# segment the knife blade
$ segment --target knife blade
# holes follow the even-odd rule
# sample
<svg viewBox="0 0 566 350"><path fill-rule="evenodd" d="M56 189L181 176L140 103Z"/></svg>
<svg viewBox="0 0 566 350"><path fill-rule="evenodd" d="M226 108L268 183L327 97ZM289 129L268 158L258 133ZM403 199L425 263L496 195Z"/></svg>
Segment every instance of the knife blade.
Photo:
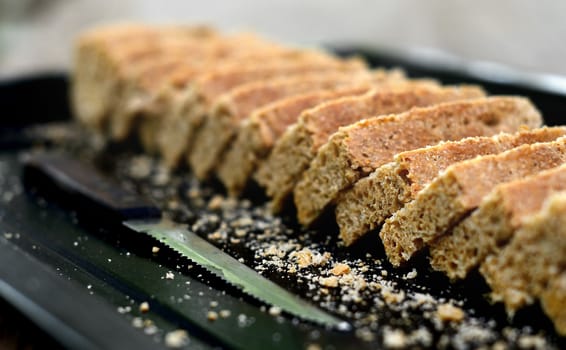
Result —
<svg viewBox="0 0 566 350"><path fill-rule="evenodd" d="M164 217L156 206L136 193L125 189L101 174L92 166L62 153L47 152L30 155L24 158L23 176L25 184L50 192L72 204L74 209L107 221L114 221L129 229L149 235L198 265L249 295L269 305L276 306L291 315L338 330L346 331L351 329L350 324L324 311L291 293L258 273L188 229L188 225L176 223Z"/></svg>

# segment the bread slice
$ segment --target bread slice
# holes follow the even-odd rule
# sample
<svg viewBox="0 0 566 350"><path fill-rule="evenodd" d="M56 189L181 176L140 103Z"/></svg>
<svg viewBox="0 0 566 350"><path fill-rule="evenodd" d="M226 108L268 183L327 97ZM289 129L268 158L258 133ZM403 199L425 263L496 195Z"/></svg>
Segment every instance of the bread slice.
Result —
<svg viewBox="0 0 566 350"><path fill-rule="evenodd" d="M339 196L361 178L365 177L379 167L392 161L396 153L437 143L443 140L454 140L469 136L488 135L503 131L515 130L523 123L530 123L533 118L540 121L538 113L517 117L497 109L491 110L492 99L477 99L455 102L472 96L478 90L471 87L444 87L442 96L444 101L450 101L434 106L414 108L402 114L372 117L342 128L331 137L327 144L322 147L295 188L294 196L299 222L308 226L330 205L335 203Z"/></svg>
<svg viewBox="0 0 566 350"><path fill-rule="evenodd" d="M515 134L501 134L494 136L472 137L457 141L443 142L437 145L400 153L395 156L394 161L379 168L367 177L360 180L338 200L335 212L341 238L346 245L350 245L365 233L378 227L391 215L415 198L417 194L441 172L453 164L482 155L495 154L526 144L551 141L566 134L566 127L555 127L530 130L523 130ZM517 116L527 113L531 113L535 109L529 102L522 99L513 99L501 98L500 102L511 108L515 101L516 113L510 113ZM529 125L530 128L538 125Z"/></svg>
<svg viewBox="0 0 566 350"><path fill-rule="evenodd" d="M364 62L358 59L351 59L343 60L319 51L302 51L294 52L263 62L253 62L243 63L236 67L219 67L201 75L184 90L179 103L173 107L172 114L164 118L163 131L158 136L158 146L166 164L171 167L178 165L182 160L186 159L192 147L196 133L215 102L221 95L240 85L268 79L335 70L360 72L367 68Z"/></svg>
<svg viewBox="0 0 566 350"><path fill-rule="evenodd" d="M432 267L445 273L453 279L466 277L468 272L485 261L482 266L491 265L494 259L497 259L500 250L513 236L516 231L521 228L523 219L540 209L545 199L554 192L566 190L566 170L562 167L558 167L525 179L515 181L498 186L470 216L454 227L450 235L443 236L438 241L432 242L430 247L431 263Z"/></svg>
<svg viewBox="0 0 566 350"><path fill-rule="evenodd" d="M166 57L160 61L153 60L153 64L140 70L135 75L120 83L124 86L117 90L118 100L109 122L108 132L111 139L118 142L123 141L137 134L137 129L143 119L159 117L170 105L175 93L180 89L178 81L194 79L203 69L207 69L207 65L203 66L191 64L187 58L179 59ZM218 64L220 60L211 60L210 65Z"/></svg>
<svg viewBox="0 0 566 350"><path fill-rule="evenodd" d="M233 66L240 65L245 62L254 62L258 60L275 59L284 54L288 49L261 42L254 36L245 33L232 36L196 41L183 40L176 44L164 47L161 56L153 57L136 64L137 69L120 81L124 86L118 90L120 103L113 117L115 125L111 125L111 136L116 140L122 140L130 135L133 116L158 109L154 106L159 98L157 95L166 87L175 92L186 87L196 74L208 71L219 65L223 65L229 62Z"/></svg>
<svg viewBox="0 0 566 350"><path fill-rule="evenodd" d="M284 123L292 124L293 119L297 118L303 110L313 107L325 101L347 96L363 94L372 88L366 83L365 87L349 88L337 88L329 90L320 90L279 100L253 112L249 119L243 121L232 144L223 158L219 163L217 174L231 196L237 196L243 191L251 174L260 160L268 154L274 142L279 135L276 134ZM268 122L274 122L275 133L271 133Z"/></svg>
<svg viewBox="0 0 566 350"><path fill-rule="evenodd" d="M503 301L508 312L511 316L520 308L541 298L544 310L554 319L563 320L555 323L564 334L564 321L566 306L566 287L564 283L566 260L566 192L563 191L564 185L555 192L553 187L560 181L566 182L566 165L538 176L524 185L517 194L512 196L522 202L529 201L523 209L521 205L513 204L509 230L514 232L511 241L496 254L490 255L481 266L481 272L492 289L491 296L494 301ZM552 185L548 186L544 181L551 179ZM564 293L561 297L557 291ZM529 193L528 188L534 189ZM531 201L532 196L535 200Z"/></svg>
<svg viewBox="0 0 566 350"><path fill-rule="evenodd" d="M555 330L562 336L566 336L566 272L562 271L560 275L555 277L550 280L547 288L545 289L540 297L542 307L544 311L553 322ZM564 216L564 210L560 211L563 218Z"/></svg>
<svg viewBox="0 0 566 350"><path fill-rule="evenodd" d="M313 90L343 86L350 83L351 79L356 79L350 71L343 72L331 70L332 71L256 82L241 86L220 97L195 137L193 148L190 154L190 165L193 172L199 179L207 178L219 163L224 152L232 141L241 122L249 117L253 111L277 100ZM364 72L364 76L368 73Z"/></svg>
<svg viewBox="0 0 566 350"><path fill-rule="evenodd" d="M259 167L253 178L265 189L267 194L271 199L272 211L277 212L283 209L285 203L302 174L308 167L318 150L339 127L354 123L366 117L370 116L402 112L416 105L430 105L442 100L444 91L433 81L409 81L379 87L361 96L346 97L324 103L314 108L304 111L296 124L288 128L284 134L277 142L268 158ZM482 92L476 89L470 93L480 96Z"/></svg>
<svg viewBox="0 0 566 350"><path fill-rule="evenodd" d="M194 52L181 58L173 57L157 62L146 71L138 72L136 79L130 79L128 87L120 98L121 102L113 115L111 126L111 135L114 140L121 141L139 132L144 149L150 153L156 153L158 148L157 135L165 118L171 114L175 105L182 102L183 91L194 79L208 71L222 67L226 69L238 69L244 64L258 64L267 60L274 62L287 59L281 54L281 50L267 50L255 49L241 42L237 50L247 49L245 52L231 51L224 45L223 50L211 50L210 55L206 52L199 54ZM234 44L234 40L230 40L230 46ZM215 56L218 52L221 56Z"/></svg>
<svg viewBox="0 0 566 350"><path fill-rule="evenodd" d="M484 202L476 212L486 217L486 208L497 206L496 212L506 215L489 226L484 225L485 230L478 236L472 236L477 243L463 242L467 248L478 247L478 258L473 257L477 264L482 262L480 270L492 290L491 296L494 301L503 301L508 312L512 314L518 309L533 302L542 292L552 277L563 271L566 264L566 231L562 225L566 222L565 202L559 200L566 198L566 165L540 173L535 176L500 186ZM460 249L464 254L464 260L469 257L468 249ZM511 203L512 199L520 203ZM557 192L563 192L560 197ZM495 200L501 200L496 205Z"/></svg>
<svg viewBox="0 0 566 350"><path fill-rule="evenodd" d="M473 210L479 206L481 202L497 185L525 177L560 165L566 161L566 137L562 137L553 142L539 143L531 145L524 145L496 155L483 156L455 164L450 166L418 194L416 198L388 219L381 230L380 235L390 262L396 266L407 261L418 251L440 237L455 226Z"/></svg>
<svg viewBox="0 0 566 350"><path fill-rule="evenodd" d="M504 256L506 260L509 255L499 255L500 251L514 235L516 231L521 229L524 219L541 209L545 200L555 192L566 190L566 169L563 165L533 176L498 186L470 216L454 228L451 235L442 237L437 241L431 244L431 263L434 269L446 272L451 278L464 278L469 271L480 264L482 271L489 269L492 265L505 264L509 261L501 262ZM513 303L518 304L525 301L519 298L520 294L513 292L506 302L509 309ZM503 293L500 284L494 287L495 293ZM522 284L518 279L515 283ZM502 249L507 252L507 247ZM497 272L491 270L492 274Z"/></svg>
<svg viewBox="0 0 566 350"><path fill-rule="evenodd" d="M218 37L214 31L200 27L162 26L147 26L123 24L93 29L79 37L76 44L71 94L75 116L85 124L99 129L104 128L107 120L111 115L113 105L116 101L116 84L136 69L139 63L160 55L165 51L184 45L189 45L199 42L207 41Z"/></svg>
<svg viewBox="0 0 566 350"><path fill-rule="evenodd" d="M295 124L302 111L314 107L323 102L346 96L360 95L367 92L373 87L394 82L404 81L404 75L398 71L389 72L384 70L376 70L368 77L362 77L357 83L353 80L348 86L309 92L277 101L257 110L240 125L235 140L220 163L216 173L231 195L235 196L241 193L258 164L268 155L275 143L285 131L289 125Z"/></svg>
<svg viewBox="0 0 566 350"><path fill-rule="evenodd" d="M329 56L316 52L306 52L299 54L296 50L280 47L274 47L268 43L259 42L255 36L251 37L245 33L217 40L210 40L202 43L200 47L195 47L179 56L176 52L169 53L161 60L151 60L154 64L145 71L139 71L129 82L129 88L125 90L114 116L111 130L112 139L121 141L139 132L145 152L156 153L159 147L157 137L165 118L169 117L174 111L175 105L182 103L183 91L198 76L211 71L240 69L245 65L259 65L266 61L272 64L279 62L292 62L298 60L328 60Z"/></svg>

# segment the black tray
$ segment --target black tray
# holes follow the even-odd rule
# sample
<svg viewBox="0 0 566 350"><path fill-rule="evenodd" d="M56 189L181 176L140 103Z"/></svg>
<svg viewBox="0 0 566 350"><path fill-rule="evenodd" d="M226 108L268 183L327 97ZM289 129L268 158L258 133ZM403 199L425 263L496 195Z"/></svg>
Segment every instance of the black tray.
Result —
<svg viewBox="0 0 566 350"><path fill-rule="evenodd" d="M339 348L373 348L375 344L362 341L352 333L344 333L322 329L314 325L298 324L290 319L273 317L260 310L260 304L242 296L206 274L178 273L173 281L159 279L181 263L176 254L161 254L157 257L151 254L152 241L126 232L109 232L80 221L67 212L53 205L39 205L23 193L19 177L21 169L17 158L21 151L42 142L41 135L28 132L32 125L71 119L67 97L68 81L64 74L53 74L0 82L0 107L3 117L0 121L0 248L0 298L44 331L48 339L66 348L158 348L163 346L163 333L179 328L186 329L190 335L190 347L206 349L216 347L250 349L279 348L283 349L304 348L312 343ZM491 93L529 96L543 113L547 125L565 124L561 117L566 115L566 85L563 80L520 73L501 68L485 71L472 65L422 57L404 53L393 55L360 48L339 48L337 52L344 54L358 53L367 58L373 65L404 68L412 77L434 77L446 83L479 83ZM205 319L212 300L236 315L246 315L248 323L243 327L237 316L211 323ZM134 328L131 321L138 316L152 320L156 327ZM136 306L143 301L150 301L150 312L141 316ZM551 329L549 321L539 315L536 328ZM551 342L564 346L564 339L557 338L549 329ZM132 311L121 313L128 305Z"/></svg>

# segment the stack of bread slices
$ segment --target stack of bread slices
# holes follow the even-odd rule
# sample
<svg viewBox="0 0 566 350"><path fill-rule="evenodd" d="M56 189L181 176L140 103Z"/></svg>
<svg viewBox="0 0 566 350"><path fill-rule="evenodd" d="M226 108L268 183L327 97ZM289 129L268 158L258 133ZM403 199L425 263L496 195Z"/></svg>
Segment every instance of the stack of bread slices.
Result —
<svg viewBox="0 0 566 350"><path fill-rule="evenodd" d="M206 27L118 24L93 29L78 38L73 78L72 98L76 118L115 142L135 140L149 153L160 156L171 169L185 164L198 179L218 178L231 196L241 196L252 182L264 189L276 214L294 203L298 221L305 226L315 225L323 213L334 212L343 243L348 246L367 233L378 231L389 261L395 266L409 263L413 256L427 248L432 267L457 280L477 267L493 290L492 299L503 301L510 314L522 306L539 300L560 334L566 335L566 127L544 127L542 116L528 98L517 96L488 96L481 86L465 85L445 86L432 79L408 79L401 70L371 69L359 58L341 58L324 51L284 46L249 33L222 34Z"/></svg>

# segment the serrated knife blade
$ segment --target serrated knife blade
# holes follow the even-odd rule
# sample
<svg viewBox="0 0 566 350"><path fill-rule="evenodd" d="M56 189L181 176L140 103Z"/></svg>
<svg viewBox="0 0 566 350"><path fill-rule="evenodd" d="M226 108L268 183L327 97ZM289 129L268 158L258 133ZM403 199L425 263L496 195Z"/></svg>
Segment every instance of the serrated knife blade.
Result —
<svg viewBox="0 0 566 350"><path fill-rule="evenodd" d="M210 272L250 295L267 304L276 306L288 313L302 319L342 330L350 329L348 323L327 313L307 302L299 298L221 250L191 231L167 219L153 221L141 220L124 221L124 225L135 231L146 233L195 263L203 267Z"/></svg>
<svg viewBox="0 0 566 350"><path fill-rule="evenodd" d="M334 329L346 331L351 328L348 323L324 311L291 293L268 279L194 233L190 231L186 225L182 225L162 217L161 212L156 206L133 192L125 190L110 179L103 176L92 166L61 153L38 153L24 158L24 184L52 193L59 199L70 203L74 210L85 212L106 222L122 225L132 230L146 234L161 242L191 261L250 295L267 304L279 307L283 311L304 320L314 322Z"/></svg>

